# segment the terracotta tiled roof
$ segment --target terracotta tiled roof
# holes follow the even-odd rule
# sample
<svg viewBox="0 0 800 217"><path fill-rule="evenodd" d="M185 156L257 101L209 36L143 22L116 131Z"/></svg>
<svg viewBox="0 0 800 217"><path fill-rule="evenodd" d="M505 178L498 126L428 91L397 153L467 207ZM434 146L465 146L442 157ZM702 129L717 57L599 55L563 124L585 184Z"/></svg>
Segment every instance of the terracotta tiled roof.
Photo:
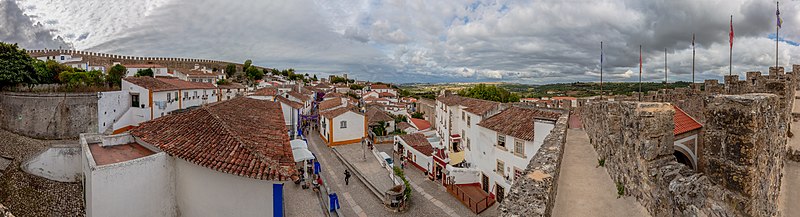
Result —
<svg viewBox="0 0 800 217"><path fill-rule="evenodd" d="M329 109L342 105L342 99L340 98L331 98L333 99L328 99L323 101L319 103L319 107L318 107L320 111L328 110Z"/></svg>
<svg viewBox="0 0 800 217"><path fill-rule="evenodd" d="M404 141L407 144L418 151L427 156L432 156L433 151L433 147L432 146L428 141L425 135L421 133L412 133L414 134L399 135L400 139Z"/></svg>
<svg viewBox="0 0 800 217"><path fill-rule="evenodd" d="M131 131L132 135L148 143L173 156L213 170L250 178L266 180L286 180L293 172L293 157L280 105L276 102L251 99L244 97L238 97L233 99L203 107L183 113L169 115L151 121L145 122Z"/></svg>
<svg viewBox="0 0 800 217"><path fill-rule="evenodd" d="M222 85L218 85L216 86L220 89L245 89L246 87L238 83L230 83L228 84Z"/></svg>
<svg viewBox="0 0 800 217"><path fill-rule="evenodd" d="M692 117L687 114L681 109L677 106L673 105L675 112L673 120L674 120L674 128L673 132L675 136L681 134L694 130L699 129L703 126Z"/></svg>
<svg viewBox="0 0 800 217"><path fill-rule="evenodd" d="M324 96L324 98L331 98L344 97L344 95L340 93L336 92L331 92L333 93L326 93Z"/></svg>
<svg viewBox="0 0 800 217"><path fill-rule="evenodd" d="M377 124L381 121L388 122L395 120L394 119L381 109L376 107L368 107L366 111L366 116L368 120L368 125Z"/></svg>
<svg viewBox="0 0 800 217"><path fill-rule="evenodd" d="M423 119L414 118L410 118L410 120L413 124L419 130L425 130L430 128L431 126L430 122L427 121Z"/></svg>
<svg viewBox="0 0 800 217"><path fill-rule="evenodd" d="M275 96L278 94L278 90L276 88L272 87L266 87L259 89L254 93L251 95L256 96Z"/></svg>
<svg viewBox="0 0 800 217"><path fill-rule="evenodd" d="M407 122L401 122L396 125L397 127L397 129L401 129L414 128L414 127Z"/></svg>
<svg viewBox="0 0 800 217"><path fill-rule="evenodd" d="M174 69L177 71L190 77L215 77L219 75L222 75L222 72L218 72L204 71L200 69Z"/></svg>
<svg viewBox="0 0 800 217"><path fill-rule="evenodd" d="M161 91L166 91L184 89L216 89L213 84L207 83L197 82L193 82L185 81L173 78L161 78L163 77L156 78L145 76L139 77L127 77L122 79L140 87L156 92Z"/></svg>
<svg viewBox="0 0 800 217"><path fill-rule="evenodd" d="M533 141L534 137L534 119L556 120L562 115L558 113L534 109L530 109L515 107L511 107L493 116L481 121L478 125L497 132L527 141Z"/></svg>
<svg viewBox="0 0 800 217"><path fill-rule="evenodd" d="M303 108L303 104L293 101L290 100L282 96L277 96L276 99L281 102L288 105L293 108L298 109Z"/></svg>
<svg viewBox="0 0 800 217"><path fill-rule="evenodd" d="M380 94L379 92L379 97L395 97L396 95L389 92L381 92Z"/></svg>
<svg viewBox="0 0 800 217"><path fill-rule="evenodd" d="M127 65L122 65L125 66L127 68L164 68L166 67L156 64L129 64Z"/></svg>
<svg viewBox="0 0 800 217"><path fill-rule="evenodd" d="M289 94L289 95L299 99L302 101L307 101L311 99L308 95L295 91L291 91L287 93Z"/></svg>
<svg viewBox="0 0 800 217"><path fill-rule="evenodd" d="M370 89L390 89L387 85L379 84L373 84L375 85L370 85Z"/></svg>
<svg viewBox="0 0 800 217"><path fill-rule="evenodd" d="M443 96L437 97L437 100L449 106L456 105L460 105L466 107L464 110L471 113L479 115L484 115L488 112L498 107L501 103L491 101L453 95L448 96Z"/></svg>
<svg viewBox="0 0 800 217"><path fill-rule="evenodd" d="M577 98L573 97L553 97L550 99L557 100L577 100Z"/></svg>
<svg viewBox="0 0 800 217"><path fill-rule="evenodd" d="M359 114L362 114L356 110L358 109L352 106L344 106L346 107L342 107L326 111L320 112L319 114L327 118L334 118L339 116L349 111L352 111Z"/></svg>

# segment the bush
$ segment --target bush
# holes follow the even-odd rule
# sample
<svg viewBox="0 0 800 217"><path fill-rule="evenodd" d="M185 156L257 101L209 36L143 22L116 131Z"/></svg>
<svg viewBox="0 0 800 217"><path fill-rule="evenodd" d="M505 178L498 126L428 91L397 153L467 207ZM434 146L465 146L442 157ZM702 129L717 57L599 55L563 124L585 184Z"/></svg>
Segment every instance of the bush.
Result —
<svg viewBox="0 0 800 217"><path fill-rule="evenodd" d="M424 113L420 112L416 112L411 115L412 117L413 118L422 119L424 115Z"/></svg>
<svg viewBox="0 0 800 217"><path fill-rule="evenodd" d="M227 80L225 79L221 79L217 81L216 84L219 85L227 85L231 83Z"/></svg>
<svg viewBox="0 0 800 217"><path fill-rule="evenodd" d="M616 185L617 189L618 197L619 198L623 196L624 196L625 192L624 186L621 182L617 182Z"/></svg>
<svg viewBox="0 0 800 217"><path fill-rule="evenodd" d="M71 87L80 86L101 86L104 82L104 78L102 72L95 70L86 72L84 71L66 70L68 71L63 71L59 74L59 78L62 84L66 84L66 85Z"/></svg>
<svg viewBox="0 0 800 217"><path fill-rule="evenodd" d="M150 77L154 77L154 73L152 69L150 68L146 69L141 69L136 72L135 77L140 77L145 76Z"/></svg>
<svg viewBox="0 0 800 217"><path fill-rule="evenodd" d="M605 161L605 159L603 158L598 158L598 167L604 167Z"/></svg>
<svg viewBox="0 0 800 217"><path fill-rule="evenodd" d="M412 189L409 182L406 178L403 170L396 166L393 167L394 173L394 174L402 179L404 183L405 187L405 189L403 193L404 196L406 201L410 200Z"/></svg>
<svg viewBox="0 0 800 217"><path fill-rule="evenodd" d="M108 74L107 74L105 79L109 86L121 86L121 79L125 76L127 72L127 68L125 66L118 64L116 64L109 69Z"/></svg>

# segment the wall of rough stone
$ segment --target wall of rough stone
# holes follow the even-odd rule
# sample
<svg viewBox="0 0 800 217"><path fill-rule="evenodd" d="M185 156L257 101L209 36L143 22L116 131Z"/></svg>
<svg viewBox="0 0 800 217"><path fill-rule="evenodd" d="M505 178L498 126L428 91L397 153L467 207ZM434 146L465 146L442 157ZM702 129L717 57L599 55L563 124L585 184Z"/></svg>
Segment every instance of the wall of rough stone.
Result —
<svg viewBox="0 0 800 217"><path fill-rule="evenodd" d="M28 50L27 52L32 56L36 57L41 56L54 56L62 54L68 54L77 57L81 57L83 61L88 62L92 65L101 65L110 68L114 62L118 62L123 65L132 64L156 64L171 68L177 68L192 69L196 64L210 68L224 69L229 64L235 64L237 67L237 71L241 72L243 65L240 63L235 63L223 61L191 58L161 57L144 57L120 55L86 51L64 50Z"/></svg>
<svg viewBox="0 0 800 217"><path fill-rule="evenodd" d="M722 95L712 96L707 99L705 116L707 121L705 143L712 147L702 152L710 174L697 173L686 166L677 162L673 154L673 110L671 104L642 102L589 102L579 109L585 129L599 157L605 160L605 167L611 179L624 187L625 195L635 197L653 216L775 216L777 211L776 205L780 182L780 174L786 142L786 122L781 116L782 111L776 109L780 103L779 97L773 94L748 94L744 95Z"/></svg>
<svg viewBox="0 0 800 217"><path fill-rule="evenodd" d="M0 97L0 127L9 131L26 136L39 139L60 139L77 138L81 133L97 131L97 105L98 99L96 93L27 93L1 92Z"/></svg>
<svg viewBox="0 0 800 217"><path fill-rule="evenodd" d="M784 116L785 112L776 110L776 106L786 102L774 94L746 94L744 95L722 95L711 97L706 101L706 108L705 115L709 118L704 128L706 146L702 153L705 157L701 163L707 168L705 174L710 177L712 183L719 185L733 193L727 197L728 201L742 213L746 213L752 216L773 216L777 214L777 203L780 190L782 173L787 140L787 122Z"/></svg>
<svg viewBox="0 0 800 217"><path fill-rule="evenodd" d="M3 206L4 205L0 204L0 217L14 217L14 216L7 207Z"/></svg>
<svg viewBox="0 0 800 217"><path fill-rule="evenodd" d="M524 172L526 178L520 179L515 181L510 189L508 195L499 206L500 216L551 216L557 192L557 186L566 139L568 115L566 112L557 121L555 127L545 139L540 149L534 156Z"/></svg>

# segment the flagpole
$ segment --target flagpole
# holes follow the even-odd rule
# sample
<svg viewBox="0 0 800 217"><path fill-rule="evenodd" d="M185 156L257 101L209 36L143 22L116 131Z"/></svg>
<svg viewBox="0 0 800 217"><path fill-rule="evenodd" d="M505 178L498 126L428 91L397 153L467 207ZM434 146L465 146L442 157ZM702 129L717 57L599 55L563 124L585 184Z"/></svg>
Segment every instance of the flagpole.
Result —
<svg viewBox="0 0 800 217"><path fill-rule="evenodd" d="M695 83L695 34L693 33L692 43L693 49L692 69L692 83Z"/></svg>
<svg viewBox="0 0 800 217"><path fill-rule="evenodd" d="M729 76L732 75L732 52L733 40L732 42L733 36L731 35L730 42L729 60ZM731 14L731 33L732 35L733 33L732 16Z"/></svg>
<svg viewBox="0 0 800 217"><path fill-rule="evenodd" d="M665 87L668 87L668 83L667 72L668 69L667 64L668 64L667 57L667 48L665 48L665 73L664 71L665 79Z"/></svg>
<svg viewBox="0 0 800 217"><path fill-rule="evenodd" d="M601 100L602 100L604 95L603 88L603 42L602 40L600 45L601 50L601 54L600 69L600 84Z"/></svg>
<svg viewBox="0 0 800 217"><path fill-rule="evenodd" d="M639 79L639 101L642 101L642 66L642 45L640 45L640 62Z"/></svg>
<svg viewBox="0 0 800 217"><path fill-rule="evenodd" d="M775 66L776 74L778 71L778 57L779 35L780 20L779 13L779 0L776 5L777 10L776 11L776 21L779 23L776 23L776 62Z"/></svg>

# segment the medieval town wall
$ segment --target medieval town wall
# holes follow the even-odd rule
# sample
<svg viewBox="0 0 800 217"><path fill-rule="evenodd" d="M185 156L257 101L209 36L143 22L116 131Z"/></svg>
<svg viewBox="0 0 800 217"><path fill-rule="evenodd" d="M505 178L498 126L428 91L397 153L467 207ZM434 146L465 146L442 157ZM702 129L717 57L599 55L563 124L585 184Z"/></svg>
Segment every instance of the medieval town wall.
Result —
<svg viewBox="0 0 800 217"><path fill-rule="evenodd" d="M96 93L37 93L3 92L0 95L0 125L4 129L22 135L39 139L66 139L79 137L80 133L97 131L97 112L98 98Z"/></svg>
<svg viewBox="0 0 800 217"><path fill-rule="evenodd" d="M673 154L673 116L675 112L670 104L647 102L590 102L579 109L585 129L593 146L602 160L609 175L624 192L625 196L634 196L653 216L778 216L776 207L786 142L787 119L781 117L782 111L774 109L780 104L780 98L773 94L747 94L743 95L721 95L711 96L705 101L706 131L705 143L712 147L705 149L701 154L705 156L703 163L709 167L709 173L698 173L677 161Z"/></svg>
<svg viewBox="0 0 800 217"><path fill-rule="evenodd" d="M545 139L540 149L532 158L524 172L524 178L516 180L513 184L508 195L500 205L498 209L501 216L551 216L553 208L555 204L561 165L566 138L569 115L565 112L557 121L555 127Z"/></svg>
<svg viewBox="0 0 800 217"><path fill-rule="evenodd" d="M195 65L204 66L208 68L216 68L222 71L229 64L235 64L237 67L237 71L242 71L243 64L223 61L202 59L188 58L162 57L146 57L119 55L86 51L68 50L26 50L30 55L35 57L44 56L55 56L63 54L71 55L75 57L81 57L83 61L87 62L91 65L100 65L109 68L115 63L117 62L123 65L138 64L157 64L169 68L177 68L192 69Z"/></svg>

